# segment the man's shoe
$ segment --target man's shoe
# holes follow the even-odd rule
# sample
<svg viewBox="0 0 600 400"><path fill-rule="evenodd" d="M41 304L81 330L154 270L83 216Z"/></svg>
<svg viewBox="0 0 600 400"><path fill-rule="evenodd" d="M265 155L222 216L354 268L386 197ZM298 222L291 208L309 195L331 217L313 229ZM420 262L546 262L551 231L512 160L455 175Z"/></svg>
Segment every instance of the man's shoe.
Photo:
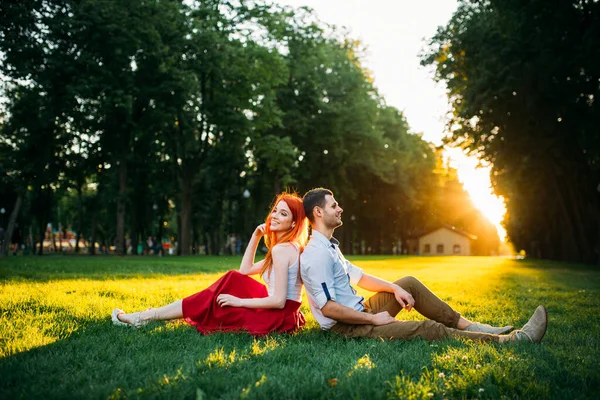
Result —
<svg viewBox="0 0 600 400"><path fill-rule="evenodd" d="M491 334L506 334L512 331L514 328L513 326L495 327L487 324L477 323L477 322L470 325L464 329L465 331L474 332L486 333Z"/></svg>
<svg viewBox="0 0 600 400"><path fill-rule="evenodd" d="M547 329L547 311L544 306L538 306L530 320L519 330L514 331L510 333L510 341L527 341L535 343L540 343Z"/></svg>

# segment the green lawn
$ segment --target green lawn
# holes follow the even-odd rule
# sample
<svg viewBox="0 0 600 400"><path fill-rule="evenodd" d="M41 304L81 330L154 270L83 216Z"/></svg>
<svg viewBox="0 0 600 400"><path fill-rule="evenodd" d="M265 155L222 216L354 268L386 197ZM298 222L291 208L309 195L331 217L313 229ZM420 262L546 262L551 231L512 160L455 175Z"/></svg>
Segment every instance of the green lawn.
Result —
<svg viewBox="0 0 600 400"><path fill-rule="evenodd" d="M216 334L204 337L184 323L153 323L138 330L115 327L110 323L110 311L116 307L131 311L165 304L204 288L226 270L237 268L240 258L188 257L91 258L70 256L49 256L41 258L27 257L0 258L0 399L27 398L272 398L276 399L355 398L553 398L558 399L597 398L600 387L600 272L583 266L493 258L356 257L351 259L366 271L390 280L414 274L467 318L493 324L523 325L539 303L548 306L549 329L541 345L525 343L502 345L452 340L431 343L421 340L404 341L350 340L319 330L305 302L303 308L309 323L299 334L255 338L246 334ZM420 319L416 312L402 312L399 319Z"/></svg>

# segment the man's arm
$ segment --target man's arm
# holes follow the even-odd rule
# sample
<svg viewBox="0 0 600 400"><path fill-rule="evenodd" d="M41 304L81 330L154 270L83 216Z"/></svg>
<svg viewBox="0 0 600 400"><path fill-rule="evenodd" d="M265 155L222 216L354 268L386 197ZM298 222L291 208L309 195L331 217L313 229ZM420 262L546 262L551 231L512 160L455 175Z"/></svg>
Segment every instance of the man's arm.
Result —
<svg viewBox="0 0 600 400"><path fill-rule="evenodd" d="M364 272L361 278L358 282L357 285L364 289L368 290L372 292L386 292L393 293L394 289L393 286L397 286L392 283L372 275L365 273Z"/></svg>
<svg viewBox="0 0 600 400"><path fill-rule="evenodd" d="M375 276L364 273L363 274L357 285L364 289L374 292L386 292L393 293L396 299L401 306L409 311L411 310L415 302L411 294L399 286L393 283L384 280Z"/></svg>
<svg viewBox="0 0 600 400"><path fill-rule="evenodd" d="M332 319L338 322L353 324L357 324L386 325L396 321L396 319L387 312L383 312L375 314L372 314L364 312L360 312L331 300L329 300L321 309L321 311L325 317Z"/></svg>

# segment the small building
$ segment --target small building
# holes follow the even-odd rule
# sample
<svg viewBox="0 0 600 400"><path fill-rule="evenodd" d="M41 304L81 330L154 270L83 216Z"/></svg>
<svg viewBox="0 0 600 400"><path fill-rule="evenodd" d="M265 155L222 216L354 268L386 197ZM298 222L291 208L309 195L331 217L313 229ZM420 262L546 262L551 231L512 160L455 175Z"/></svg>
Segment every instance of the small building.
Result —
<svg viewBox="0 0 600 400"><path fill-rule="evenodd" d="M445 256L471 256L471 241L478 239L476 236L447 224L443 225L435 229L414 236L408 241L410 254L420 255Z"/></svg>

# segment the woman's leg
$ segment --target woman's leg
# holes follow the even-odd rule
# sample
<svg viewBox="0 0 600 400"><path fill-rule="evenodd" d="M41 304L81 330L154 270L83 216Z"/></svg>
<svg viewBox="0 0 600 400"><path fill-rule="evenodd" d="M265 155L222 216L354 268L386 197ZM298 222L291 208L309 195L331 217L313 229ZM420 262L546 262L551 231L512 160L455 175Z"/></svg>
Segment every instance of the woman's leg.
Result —
<svg viewBox="0 0 600 400"><path fill-rule="evenodd" d="M179 319L183 318L182 305L182 300L178 300L168 305L154 309L149 309L144 311L127 314L124 313L118 314L118 319L122 322L133 324L144 323L153 320L161 321Z"/></svg>

